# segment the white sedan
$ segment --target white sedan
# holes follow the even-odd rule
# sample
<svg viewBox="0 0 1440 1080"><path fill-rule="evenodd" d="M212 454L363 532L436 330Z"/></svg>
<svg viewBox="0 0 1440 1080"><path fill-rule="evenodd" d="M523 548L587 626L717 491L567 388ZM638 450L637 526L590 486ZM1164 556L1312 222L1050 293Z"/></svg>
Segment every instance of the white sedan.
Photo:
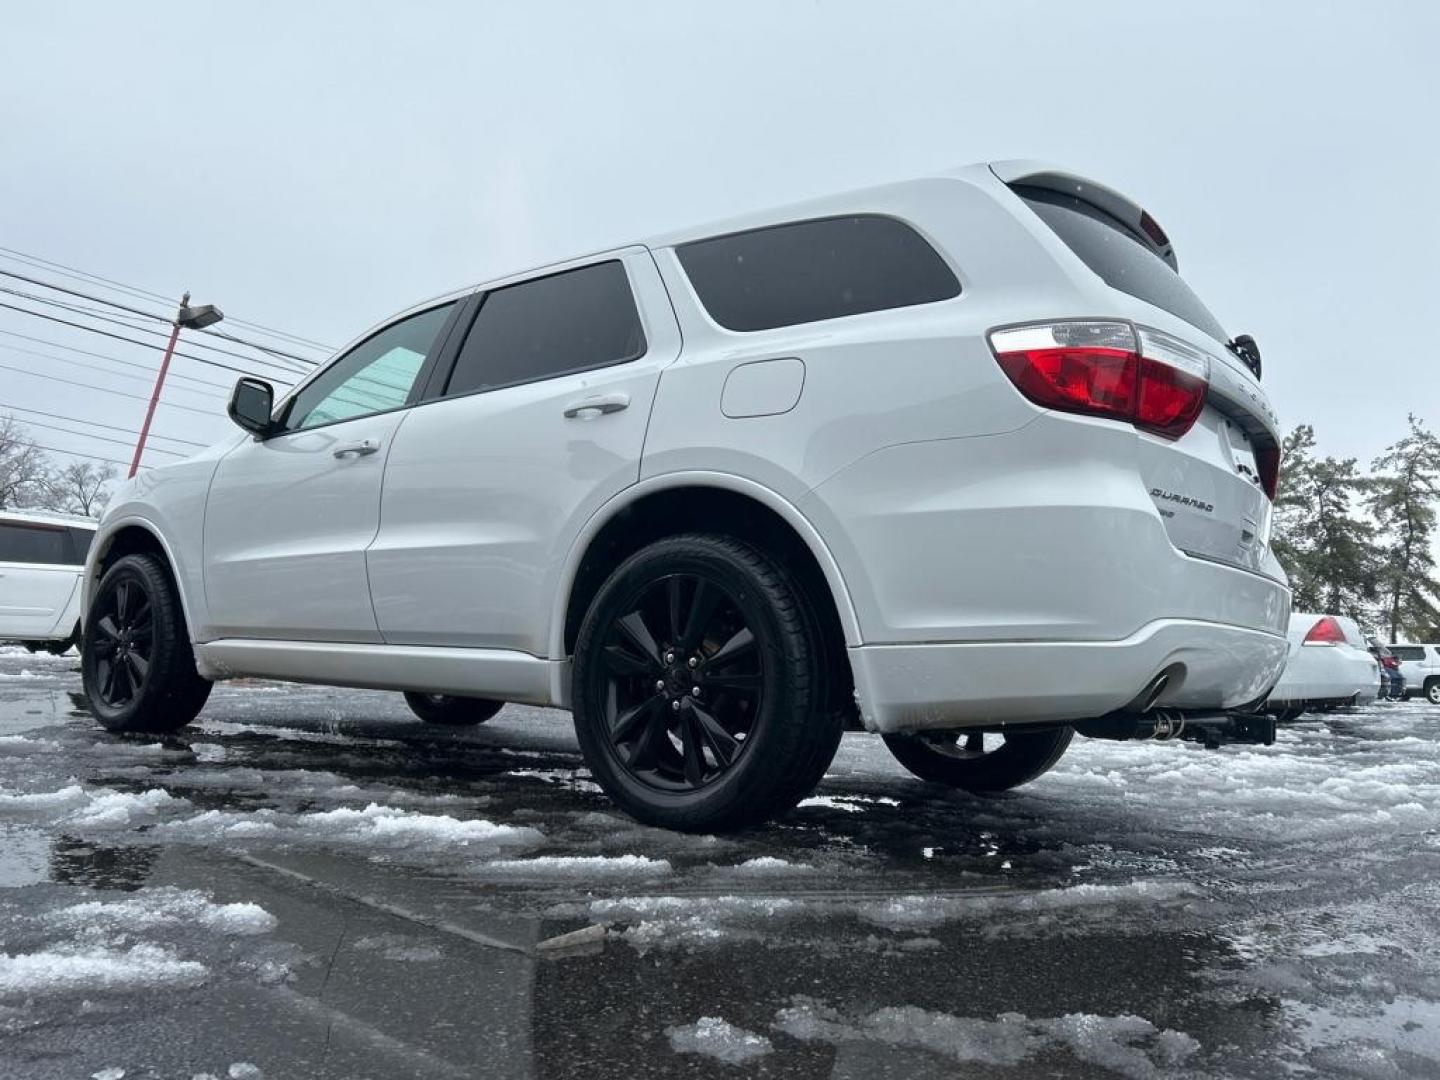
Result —
<svg viewBox="0 0 1440 1080"><path fill-rule="evenodd" d="M1290 619L1288 631L1289 653L1285 671L1268 699L1267 710L1283 719L1292 719L1306 711L1373 702L1379 694L1380 667L1367 648L1364 635L1356 622L1343 616L1311 613L1293 613Z"/></svg>

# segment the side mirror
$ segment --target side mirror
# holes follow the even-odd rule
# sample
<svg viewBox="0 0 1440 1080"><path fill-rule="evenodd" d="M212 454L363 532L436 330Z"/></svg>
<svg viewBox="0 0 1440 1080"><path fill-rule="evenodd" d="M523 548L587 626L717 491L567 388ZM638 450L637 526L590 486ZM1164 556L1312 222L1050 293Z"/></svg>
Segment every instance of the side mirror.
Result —
<svg viewBox="0 0 1440 1080"><path fill-rule="evenodd" d="M228 416L240 427L263 439L274 432L275 426L272 420L274 390L270 384L257 378L242 377L236 383L227 407Z"/></svg>

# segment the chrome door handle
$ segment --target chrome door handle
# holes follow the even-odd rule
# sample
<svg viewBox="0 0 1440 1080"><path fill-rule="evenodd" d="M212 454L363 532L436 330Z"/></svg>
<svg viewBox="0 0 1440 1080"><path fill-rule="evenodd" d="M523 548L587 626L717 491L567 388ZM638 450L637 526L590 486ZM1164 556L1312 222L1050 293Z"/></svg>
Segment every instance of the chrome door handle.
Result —
<svg viewBox="0 0 1440 1080"><path fill-rule="evenodd" d="M563 415L567 418L578 418L582 416L611 414L626 409L630 403L630 395L622 393L597 396L570 403L564 410Z"/></svg>
<svg viewBox="0 0 1440 1080"><path fill-rule="evenodd" d="M333 451L333 456L338 459L353 455L357 457L367 456L378 452L380 445L378 441L371 439L365 440L336 447Z"/></svg>

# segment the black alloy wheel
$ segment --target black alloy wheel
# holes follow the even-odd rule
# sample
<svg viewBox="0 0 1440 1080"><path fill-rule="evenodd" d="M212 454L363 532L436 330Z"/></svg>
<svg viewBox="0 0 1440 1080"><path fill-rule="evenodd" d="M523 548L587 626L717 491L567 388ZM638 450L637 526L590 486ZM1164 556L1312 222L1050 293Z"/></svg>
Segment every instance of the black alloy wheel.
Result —
<svg viewBox="0 0 1440 1080"><path fill-rule="evenodd" d="M1071 727L1057 727L1040 731L999 733L978 731L928 731L884 736L887 747L900 764L921 779L979 793L999 792L1021 785L1043 774L1057 763L1074 736Z"/></svg>
<svg viewBox="0 0 1440 1080"><path fill-rule="evenodd" d="M149 677L155 642L154 611L142 581L136 577L122 576L107 590L103 589L96 601L95 635L92 647L95 667L95 692L101 706L109 710L122 710L131 705L142 693Z"/></svg>
<svg viewBox="0 0 1440 1080"><path fill-rule="evenodd" d="M90 710L103 727L116 732L166 733L175 731L192 721L207 700L212 684L198 674L178 592L165 564L153 554L136 554L120 558L103 574L87 613L81 645L81 675Z"/></svg>
<svg viewBox="0 0 1440 1080"><path fill-rule="evenodd" d="M448 726L472 726L486 722L499 712L505 703L489 699L433 693L405 692L404 697L411 710L418 718L427 723Z"/></svg>
<svg viewBox="0 0 1440 1080"><path fill-rule="evenodd" d="M844 717L826 705L817 622L803 592L781 566L760 550L737 539L709 534L690 534L659 540L629 558L609 576L590 606L576 642L571 687L577 735L592 773L608 794L632 815L647 823L689 830L737 829L788 809L812 790L837 748Z"/></svg>
<svg viewBox="0 0 1440 1080"><path fill-rule="evenodd" d="M611 746L631 774L656 788L675 791L698 790L727 772L742 755L764 698L764 661L741 606L721 583L696 573L674 573L649 583L609 625L600 658L605 674L605 714Z"/></svg>

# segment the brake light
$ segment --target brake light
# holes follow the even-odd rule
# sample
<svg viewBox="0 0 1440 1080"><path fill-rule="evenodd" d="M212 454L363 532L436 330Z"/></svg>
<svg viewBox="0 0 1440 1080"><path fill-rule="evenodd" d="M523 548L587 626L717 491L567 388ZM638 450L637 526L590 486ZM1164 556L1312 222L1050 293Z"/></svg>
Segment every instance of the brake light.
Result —
<svg viewBox="0 0 1440 1080"><path fill-rule="evenodd" d="M988 336L1000 367L1021 393L1037 404L1047 408L1129 422L1136 427L1173 440L1188 432L1202 412L1208 387L1208 362L1204 354L1167 335L1146 329L1138 333L1127 323L1073 321L995 330Z"/></svg>
<svg viewBox="0 0 1440 1080"><path fill-rule="evenodd" d="M1272 501L1276 498L1282 454L1280 446L1273 446L1256 448L1254 452L1262 488Z"/></svg>
<svg viewBox="0 0 1440 1080"><path fill-rule="evenodd" d="M1303 645L1332 645L1344 643L1346 639L1343 631L1335 619L1327 615L1316 622L1304 639Z"/></svg>

